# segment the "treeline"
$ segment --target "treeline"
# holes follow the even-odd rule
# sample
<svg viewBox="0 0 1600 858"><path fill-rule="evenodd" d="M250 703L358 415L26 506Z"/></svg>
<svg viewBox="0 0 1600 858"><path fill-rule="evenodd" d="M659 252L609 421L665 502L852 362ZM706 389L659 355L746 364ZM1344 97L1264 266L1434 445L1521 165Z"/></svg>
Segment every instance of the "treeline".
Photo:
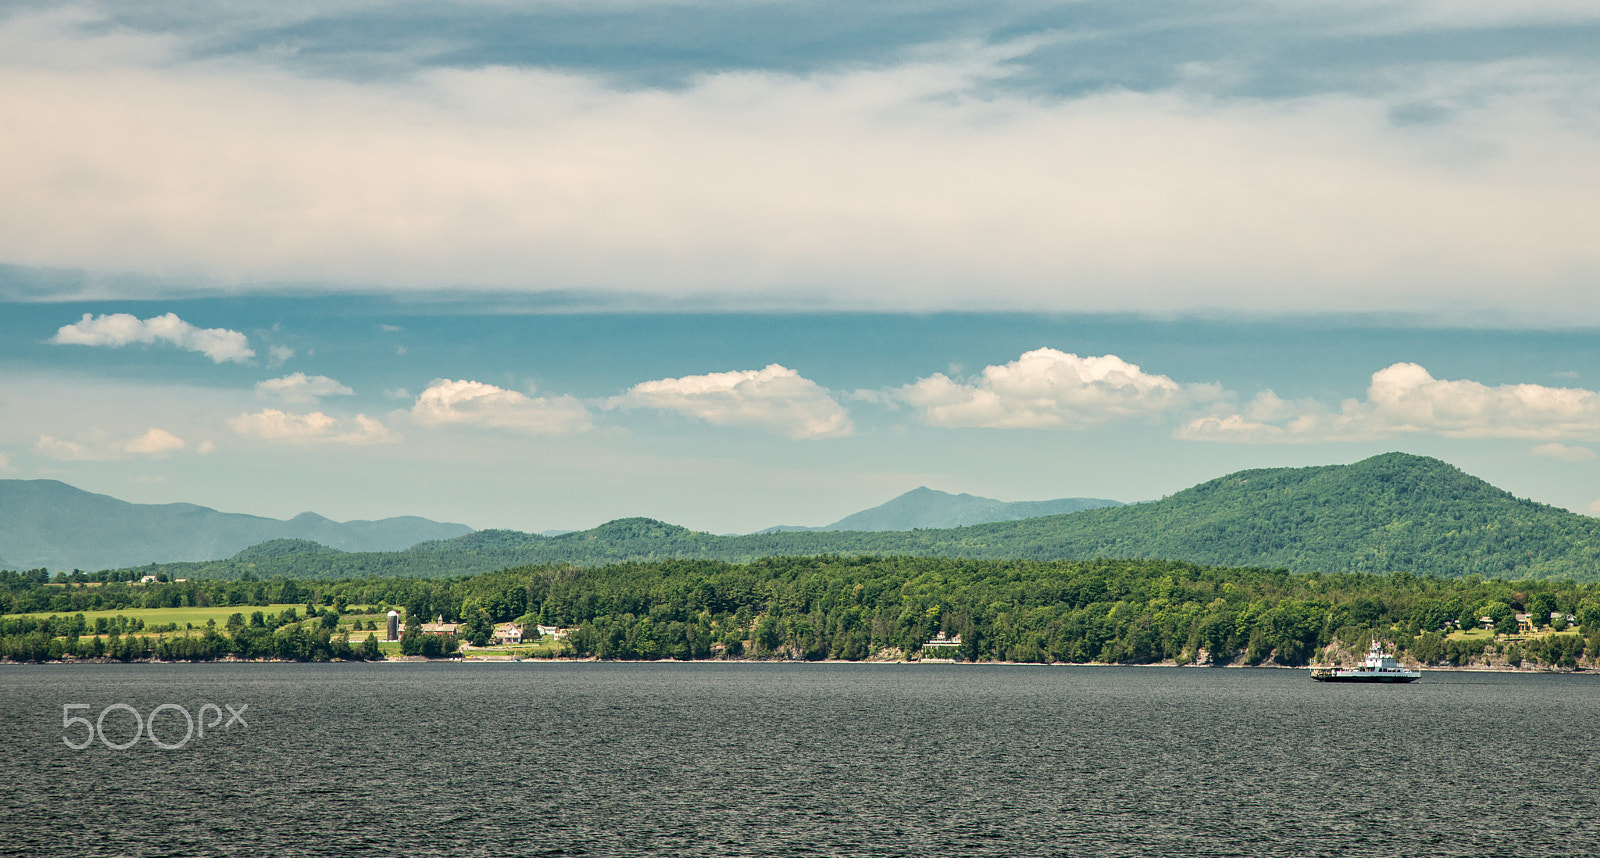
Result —
<svg viewBox="0 0 1600 858"><path fill-rule="evenodd" d="M527 604L547 624L579 627L572 640L577 651L607 658L701 658L712 652L762 657L862 659L888 653L913 654L938 632L961 637L959 657L974 661L1053 662L1306 664L1324 647L1337 642L1359 648L1375 635L1405 650L1420 644L1424 661L1465 663L1484 654L1483 642L1445 640L1446 633L1455 627L1475 628L1486 615L1502 636L1516 632L1516 613L1574 615L1587 631L1600 634L1600 585L1438 579L1399 574L1296 575L1283 570L1218 568L1163 561L1008 562L915 558L774 558L743 565L685 562L626 564L590 570L555 569L515 571L472 580L477 605L514 603L519 582Z"/></svg>
<svg viewBox="0 0 1600 858"><path fill-rule="evenodd" d="M217 604L236 597L314 604L402 607L409 622L440 617L480 631L499 621L570 628L574 654L623 659L743 657L811 659L915 656L937 632L962 639L957 656L970 661L1305 664L1331 643L1359 649L1376 636L1428 663L1463 663L1484 658L1572 666L1600 651L1600 584L1346 573L1300 575L1280 569L1214 567L1157 560L997 561L920 557L824 557L772 557L745 564L679 560L592 567L536 565L453 579L369 579L353 581L202 581L141 585L51 585L19 581L0 598L6 609L61 600L123 598L119 586L147 606ZM1582 632L1513 642L1517 613L1531 614L1536 624L1564 627L1570 614ZM1475 628L1485 616L1501 639L1448 640L1452 628ZM303 652L300 642L285 642L286 652Z"/></svg>
<svg viewBox="0 0 1600 858"><path fill-rule="evenodd" d="M60 573L52 577L43 568L21 572L0 570L0 615L30 613L69 613L134 609L224 606L265 606L271 604L294 604L317 600L320 591L316 584L282 577L265 582L250 574L239 580L190 580L179 582L163 580L146 584L137 583L139 578L126 571L115 571Z"/></svg>

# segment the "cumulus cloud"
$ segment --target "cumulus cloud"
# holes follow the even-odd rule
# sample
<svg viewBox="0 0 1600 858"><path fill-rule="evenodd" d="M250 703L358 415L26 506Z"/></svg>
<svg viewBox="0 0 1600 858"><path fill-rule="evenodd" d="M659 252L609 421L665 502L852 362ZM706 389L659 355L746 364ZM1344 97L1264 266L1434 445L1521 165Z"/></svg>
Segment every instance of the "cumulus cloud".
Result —
<svg viewBox="0 0 1600 858"><path fill-rule="evenodd" d="M222 328L202 329L182 320L176 314L170 313L142 320L130 314L123 313L95 316L85 313L79 322L63 326L48 342L59 344L116 347L137 344L167 343L189 351L202 353L217 363L229 361L243 363L256 354L248 345L248 338L240 332Z"/></svg>
<svg viewBox="0 0 1600 858"><path fill-rule="evenodd" d="M124 444L124 451L132 455L159 456L179 450L187 446L185 441L166 431L156 428L151 428L144 434Z"/></svg>
<svg viewBox="0 0 1600 858"><path fill-rule="evenodd" d="M101 451L92 449L87 445L54 437L49 435L41 435L35 445L35 451L44 457L62 461L80 461L112 458Z"/></svg>
<svg viewBox="0 0 1600 858"><path fill-rule="evenodd" d="M360 413L351 418L337 418L318 411L302 414L289 413L278 409L268 408L256 413L242 413L226 422L239 435L272 442L307 445L322 444L366 445L396 442L400 439L377 420Z"/></svg>
<svg viewBox="0 0 1600 858"><path fill-rule="evenodd" d="M1433 434L1450 438L1539 440L1593 436L1600 431L1600 393L1578 388L1562 388L1531 384L1485 385L1472 380L1439 380L1415 363L1397 363L1373 373L1365 400L1346 399L1336 409L1310 399L1289 404L1268 390L1258 395L1242 412L1210 414L1192 419L1174 434L1184 439L1251 443L1371 440L1406 434ZM1540 455L1556 455L1557 444L1551 447Z"/></svg>
<svg viewBox="0 0 1600 858"><path fill-rule="evenodd" d="M688 415L716 425L761 427L794 439L841 437L852 434L854 428L846 412L826 389L777 363L758 370L733 371L655 380L638 384L612 402L613 407L647 407Z"/></svg>
<svg viewBox="0 0 1600 858"><path fill-rule="evenodd" d="M1535 455L1559 459L1564 461L1575 462L1593 460L1596 456L1594 451L1586 447L1572 446L1551 442L1533 447L1531 451Z"/></svg>
<svg viewBox="0 0 1600 858"><path fill-rule="evenodd" d="M454 424L475 425L538 434L565 434L587 431L592 425L588 409L576 398L566 395L555 397L531 397L518 392L471 380L435 379L418 397L410 412L412 421L427 426Z"/></svg>
<svg viewBox="0 0 1600 858"><path fill-rule="evenodd" d="M187 446L184 440L165 430L153 427L142 434L126 441L117 441L100 432L91 432L86 438L76 441L58 438L50 435L40 435L35 445L35 451L42 456L59 461L107 461L131 457L162 458Z"/></svg>
<svg viewBox="0 0 1600 858"><path fill-rule="evenodd" d="M300 371L283 377L259 382L255 385L256 397L263 399L274 399L282 402L302 404L316 403L323 397L342 395L353 395L354 390L326 376L308 376Z"/></svg>
<svg viewBox="0 0 1600 858"><path fill-rule="evenodd" d="M113 271L188 271L247 288L251 282L382 282L394 287L589 288L672 298L704 295L710 282L741 304L923 308L969 306L980 287L984 305L1088 311L1206 306L1265 311L1559 308L1564 317L1600 318L1592 200L1600 197L1600 145L1593 124L1594 71L1560 61L1466 68L1467 84L1439 83L1446 71L1395 77L1381 96L1354 87L1297 98L1220 98L1209 92L1105 90L1070 98L990 87L1030 45L946 43L907 59L808 72L708 71L677 87L610 86L602 75L491 66L333 80L265 65L271 52L206 62L160 38L122 31L113 45L100 25L18 15L0 25L0 41L22 58L0 66L0 114L28 118L7 130L7 157L0 162L0 256L15 264ZM1396 128L1394 105L1436 100L1438 88L1455 97L1449 121ZM66 66L51 57L95 55Z"/></svg>
<svg viewBox="0 0 1600 858"><path fill-rule="evenodd" d="M1148 373L1115 355L1081 357L1048 347L1027 352L1011 363L987 367L975 378L962 383L940 372L894 391L896 397L918 409L925 423L947 427L1028 428L1064 427L1074 429L1115 420L1154 418L1218 398L1223 392L1216 385L1180 384L1167 376Z"/></svg>
<svg viewBox="0 0 1600 858"><path fill-rule="evenodd" d="M268 348L268 366L273 368L281 366L296 355L295 348L278 345L273 345Z"/></svg>

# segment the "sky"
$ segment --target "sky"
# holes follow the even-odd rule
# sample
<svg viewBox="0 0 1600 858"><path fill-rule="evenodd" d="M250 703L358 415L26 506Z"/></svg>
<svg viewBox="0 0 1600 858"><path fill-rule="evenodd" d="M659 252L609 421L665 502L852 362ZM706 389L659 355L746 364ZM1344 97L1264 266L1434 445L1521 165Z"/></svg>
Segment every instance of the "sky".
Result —
<svg viewBox="0 0 1600 858"><path fill-rule="evenodd" d="M14 0L0 14L0 478L56 479L137 503L187 502L286 519L307 509L341 520L407 515L522 530L576 529L639 514L718 533L827 523L921 485L1008 500L1089 497L1147 501L1241 468L1344 464L1393 449L1439 457L1514 493L1590 515L1600 507L1600 37L1600 7L1580 2L741 2L233 2L63 3Z"/></svg>

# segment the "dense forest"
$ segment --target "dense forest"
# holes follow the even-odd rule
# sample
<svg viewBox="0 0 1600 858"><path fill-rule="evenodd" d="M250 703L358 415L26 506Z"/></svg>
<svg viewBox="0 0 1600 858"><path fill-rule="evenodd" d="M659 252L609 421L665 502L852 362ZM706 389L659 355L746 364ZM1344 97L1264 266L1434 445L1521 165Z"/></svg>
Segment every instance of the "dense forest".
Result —
<svg viewBox="0 0 1600 858"><path fill-rule="evenodd" d="M1600 520L1518 498L1436 459L1393 452L1346 466L1254 470L1235 473L1153 502L957 528L882 532L785 532L722 537L648 519L620 519L587 531L547 537L502 530L481 531L449 540L424 542L402 552L346 553L291 544L244 552L230 560L150 566L143 571L185 578L293 577L336 580L381 577L459 576L530 564L598 565L683 558L742 563L775 556L854 555L938 556L971 559L1085 560L1101 558L1178 560L1211 565L1283 568L1302 573L1396 573L1451 577L1600 580Z"/></svg>
<svg viewBox="0 0 1600 858"><path fill-rule="evenodd" d="M44 571L0 574L0 653L15 660L33 660L76 651L81 636L101 631L77 616L78 612L168 607L304 603L308 620L278 615L227 629L209 629L160 651L160 643L123 644L127 657L215 658L225 656L310 658L362 657L323 634L344 611L402 609L410 620L440 616L479 629L503 620L571 628L571 654L615 659L708 658L850 659L915 657L934 634L960 635L960 649L942 654L972 661L1260 664L1303 665L1332 643L1359 649L1375 635L1427 664L1495 658L1571 667L1588 663L1600 643L1600 585L1369 573L1299 574L1280 569L1230 568L1151 560L1036 561L911 557L826 556L765 558L741 565L694 559L603 566L543 565L447 579L375 578L342 581L214 580L140 584L107 580L119 573L48 577ZM1452 628L1475 628L1485 616L1502 636L1514 632L1519 611L1562 630L1573 615L1581 632L1527 639L1449 638ZM140 630L123 623L120 640Z"/></svg>

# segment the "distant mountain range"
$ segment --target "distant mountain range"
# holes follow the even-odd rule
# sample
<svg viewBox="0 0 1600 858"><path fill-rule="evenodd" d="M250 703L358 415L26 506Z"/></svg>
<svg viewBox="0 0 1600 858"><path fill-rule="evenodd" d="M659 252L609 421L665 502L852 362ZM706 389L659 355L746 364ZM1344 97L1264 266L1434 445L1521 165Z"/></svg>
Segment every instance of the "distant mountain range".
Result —
<svg viewBox="0 0 1600 858"><path fill-rule="evenodd" d="M249 515L224 513L206 507L183 503L155 505L136 504L89 492L52 480L0 480L0 568L98 571L109 568L125 568L159 562L210 560L229 557L256 544L276 540L302 540L344 551L395 551L421 541L454 538L473 532L468 526L413 517L339 523L308 511L287 521Z"/></svg>
<svg viewBox="0 0 1600 858"><path fill-rule="evenodd" d="M851 531L874 532L957 527L1077 512L1090 509L1123 505L1119 501L1090 498L1066 498L1042 501L1006 502L964 493L953 494L924 487L919 487L878 506L845 517L831 524L819 527L781 526L766 529L760 533L824 531Z"/></svg>
<svg viewBox="0 0 1600 858"><path fill-rule="evenodd" d="M0 568L98 571L159 563L236 559L254 562L276 557L303 562L308 554L400 551L420 542L446 540L473 533L473 528L412 517L338 523L309 512L288 521L222 512L190 504L140 505L88 492L54 480L0 480ZM820 531L886 531L950 527L1070 512L1120 504L1110 500L1074 498L1032 502L1006 502L965 494L955 495L922 487L821 528L779 527L763 532ZM549 530L528 538L553 538L570 535L571 531Z"/></svg>
<svg viewBox="0 0 1600 858"><path fill-rule="evenodd" d="M995 559L1157 558L1223 566L1251 566L1303 572L1387 574L1397 572L1455 577L1477 574L1487 578L1600 580L1600 520L1516 497L1437 459L1392 452L1349 465L1242 471L1203 483L1158 501L962 527L905 531L798 531L720 537L645 518L615 520L590 530L550 537L504 530L489 530L415 545L403 552L349 554L301 551L199 564L175 564L169 569L179 577L262 577L332 578L461 575L531 564L593 565L678 558L743 562L784 555L926 555Z"/></svg>

